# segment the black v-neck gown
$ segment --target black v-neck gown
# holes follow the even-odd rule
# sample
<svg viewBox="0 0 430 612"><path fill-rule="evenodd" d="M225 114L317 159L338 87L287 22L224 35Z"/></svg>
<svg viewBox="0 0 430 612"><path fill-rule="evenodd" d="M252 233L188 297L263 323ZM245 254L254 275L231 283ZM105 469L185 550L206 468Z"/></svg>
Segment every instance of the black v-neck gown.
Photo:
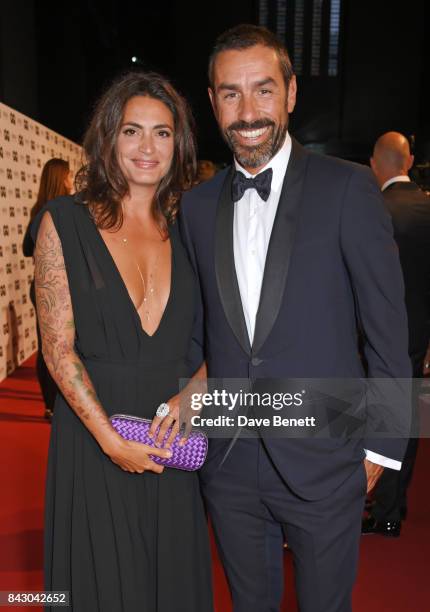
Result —
<svg viewBox="0 0 430 612"><path fill-rule="evenodd" d="M167 468L161 476L150 472L134 474L123 471L108 458L60 393L56 401L50 442L47 481L45 529L45 590L68 590L71 595L71 609L75 612L212 612L210 563L207 527L197 474ZM170 296L161 323L152 337L146 334L118 270L86 207L77 203L73 197L64 197L47 204L61 241L67 272L76 329L75 347L90 376L104 409L108 415L123 413L152 418L158 405L178 392L178 378L190 376L186 360L194 315L196 286L193 274L180 241L176 226L171 227L172 271Z"/></svg>

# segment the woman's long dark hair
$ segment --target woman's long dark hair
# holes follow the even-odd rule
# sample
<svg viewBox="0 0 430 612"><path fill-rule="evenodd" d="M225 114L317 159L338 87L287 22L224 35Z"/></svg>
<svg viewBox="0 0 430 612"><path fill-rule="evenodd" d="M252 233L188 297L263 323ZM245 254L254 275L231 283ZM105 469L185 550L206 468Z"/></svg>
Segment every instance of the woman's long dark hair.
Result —
<svg viewBox="0 0 430 612"><path fill-rule="evenodd" d="M46 162L42 170L38 194L36 202L31 210L30 217L30 222L48 201L60 196L68 195L69 191L65 182L70 171L69 162L59 158L52 158Z"/></svg>
<svg viewBox="0 0 430 612"><path fill-rule="evenodd" d="M174 153L170 168L159 184L152 205L152 213L159 226L162 233L166 234L167 224L173 222L177 214L180 197L183 191L192 185L196 169L196 155L192 115L187 103L164 77L154 72L130 72L115 81L98 101L90 124L84 138L83 146L86 157L86 163L76 177L76 186L81 192L78 199L89 206L98 227L104 229L119 229L123 221L121 201L130 191L117 159L116 146L127 102L135 96L146 96L163 102L172 113L174 120Z"/></svg>

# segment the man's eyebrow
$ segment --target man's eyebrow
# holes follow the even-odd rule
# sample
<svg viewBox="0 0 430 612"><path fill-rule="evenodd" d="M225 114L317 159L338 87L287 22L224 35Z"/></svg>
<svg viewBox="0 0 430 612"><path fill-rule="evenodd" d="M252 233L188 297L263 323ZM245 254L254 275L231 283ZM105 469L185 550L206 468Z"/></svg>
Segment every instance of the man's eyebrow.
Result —
<svg viewBox="0 0 430 612"><path fill-rule="evenodd" d="M223 82L219 84L217 88L217 91L224 90L229 90L238 91L240 88L240 86L236 84L231 84Z"/></svg>
<svg viewBox="0 0 430 612"><path fill-rule="evenodd" d="M265 85L277 85L276 81L271 77L268 77L260 81L258 81L254 84L258 87L261 87Z"/></svg>
<svg viewBox="0 0 430 612"><path fill-rule="evenodd" d="M232 91L236 91L240 90L239 84L222 82L217 86L217 91L228 90ZM261 87L265 85L277 85L276 81L272 77L268 77L254 83L254 87Z"/></svg>

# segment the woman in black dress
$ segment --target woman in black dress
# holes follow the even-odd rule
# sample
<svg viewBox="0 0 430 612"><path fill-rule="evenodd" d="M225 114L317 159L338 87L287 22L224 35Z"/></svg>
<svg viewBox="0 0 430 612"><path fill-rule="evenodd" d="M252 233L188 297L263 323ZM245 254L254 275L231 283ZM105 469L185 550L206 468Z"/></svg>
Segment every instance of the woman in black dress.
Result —
<svg viewBox="0 0 430 612"><path fill-rule="evenodd" d="M194 143L187 104L161 76L150 73L130 73L113 84L100 101L83 143L88 162L78 178L79 195L60 198L50 203L33 230L38 231L35 259L36 294L44 358L59 389L52 425L48 468L45 537L45 589L71 591L71 608L76 612L212 612L212 602L208 534L197 474L160 467L148 455L168 456L168 448L153 449L138 443L125 441L112 429L108 417L116 412L152 418L158 405L178 392L178 378L191 376L187 358L195 310L196 282L179 238L175 220L181 191L192 182Z"/></svg>

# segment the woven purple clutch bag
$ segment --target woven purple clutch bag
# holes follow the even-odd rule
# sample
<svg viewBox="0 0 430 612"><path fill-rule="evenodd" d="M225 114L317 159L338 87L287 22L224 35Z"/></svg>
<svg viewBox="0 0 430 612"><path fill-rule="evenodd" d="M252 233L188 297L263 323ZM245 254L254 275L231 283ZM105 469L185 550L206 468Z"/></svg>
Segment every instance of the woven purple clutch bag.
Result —
<svg viewBox="0 0 430 612"><path fill-rule="evenodd" d="M180 434L176 436L171 446L172 456L167 459L151 455L152 460L167 467L190 471L198 470L203 464L206 458L208 447L208 441L207 437L203 432L192 430L185 445L179 447ZM154 440L147 435L151 424L151 420L129 415L124 415L116 414L110 417L111 424L114 428L124 439L139 442L154 447Z"/></svg>

